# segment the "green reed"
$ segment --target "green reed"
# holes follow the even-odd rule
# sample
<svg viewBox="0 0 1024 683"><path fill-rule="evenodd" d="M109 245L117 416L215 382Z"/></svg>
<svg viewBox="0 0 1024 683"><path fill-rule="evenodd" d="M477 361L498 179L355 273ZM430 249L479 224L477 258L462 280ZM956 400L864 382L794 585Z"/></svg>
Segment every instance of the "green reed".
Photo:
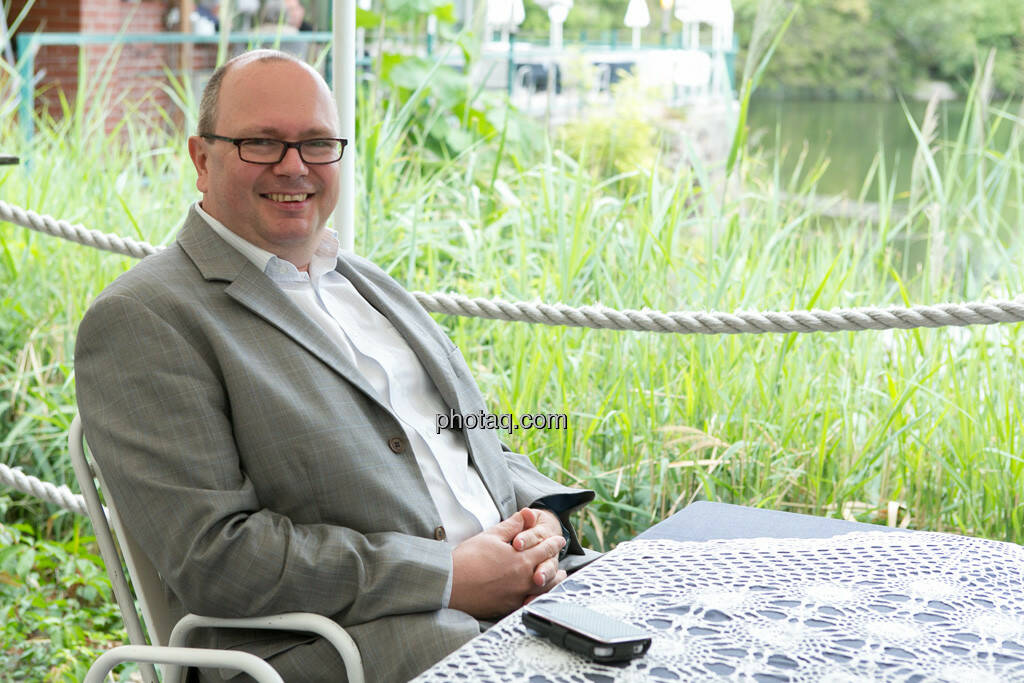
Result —
<svg viewBox="0 0 1024 683"><path fill-rule="evenodd" d="M863 199L878 202L880 220L824 219L781 193L810 198L822 166L811 163L786 179L773 160L746 149L727 190L721 169L707 167L694 155L668 170L657 161L621 177L604 178L551 145L538 155L511 149L494 156L500 139L485 139L454 158L439 157L413 130L411 111L380 101L359 111L357 249L378 261L411 289L663 310L780 310L969 300L1018 293L1019 222L1022 192L1018 115L984 104L982 73L960 135L942 144L923 138L910 197L893 196L890 171L879 161L864 185ZM1017 326L834 334L707 337L579 330L439 316L474 368L495 412L569 414L569 431L517 431L507 439L558 478L598 489L599 501L583 520L588 541L607 548L699 497L834 516L851 510L864 519L882 521L889 501L901 502L912 526L1021 540ZM165 244L196 196L183 133L146 125L130 114L109 134L102 125L104 81L98 78L92 107L73 106L57 119L41 117L30 149L10 121L0 130L0 148L21 153L29 163L0 172L0 192L5 200L106 231ZM0 233L4 281L1 458L54 482L71 482L62 436L75 409L71 352L76 325L87 302L133 262L7 225ZM52 512L18 497L31 519L42 520ZM1012 127L1012 144L997 148L995 130ZM191 108L190 87L177 87L177 102Z"/></svg>
<svg viewBox="0 0 1024 683"><path fill-rule="evenodd" d="M897 196L883 153L865 179L860 199L877 203L877 218L824 218L809 207L824 164L811 149L796 172L784 177L776 160L742 144L735 146L730 175L706 165L678 139L666 139L666 156L613 177L601 176L586 160L607 157L592 139L576 159L543 138L539 154L513 142L507 127L450 157L429 146L417 108L374 97L361 99L357 132L357 250L381 264L410 289L456 291L467 295L669 310L778 310L928 303L1011 297L1021 292L1022 119L1015 109L988 104L982 68L963 125L952 140L936 141L933 122L908 120L921 141L909 194ZM437 316L462 350L496 413L566 413L568 430L513 431L505 440L561 481L596 489L598 498L579 519L586 543L608 549L698 498L1024 541L1020 325L807 335L692 336L588 330ZM130 112L109 132L102 116L113 98L99 77L88 104L67 105L61 117L39 116L31 145L20 138L15 120L0 121L0 150L23 155L21 167L0 168L0 195L5 201L109 232L163 244L171 240L188 204L197 198L183 133L172 125L180 111L157 112L161 126ZM66 454L65 431L75 411L72 351L76 326L91 298L134 261L5 224L0 227L0 459L47 480L75 486ZM27 523L17 537L57 538L88 566L96 565L77 544L81 520L23 495L0 493L3 524ZM85 661L74 649L96 645L60 628L76 621L52 617L51 647L37 661ZM15 630L0 643L0 665L28 657L20 646L30 634ZM194 112L191 84L175 80L169 89L176 107ZM82 627L120 637L104 611ZM79 560L49 549L55 565ZM39 548L41 541L19 541L21 549ZM34 600L30 590L10 604Z"/></svg>

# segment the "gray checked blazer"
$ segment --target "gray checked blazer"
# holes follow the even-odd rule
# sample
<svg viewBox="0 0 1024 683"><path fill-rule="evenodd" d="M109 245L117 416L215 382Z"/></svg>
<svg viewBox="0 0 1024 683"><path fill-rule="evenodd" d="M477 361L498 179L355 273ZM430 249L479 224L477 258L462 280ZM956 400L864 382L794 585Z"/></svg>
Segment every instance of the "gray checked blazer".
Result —
<svg viewBox="0 0 1024 683"><path fill-rule="evenodd" d="M173 246L145 259L109 286L90 307L80 326L75 353L77 396L87 438L127 526L160 572L175 610L228 618L304 610L329 616L350 630L362 653L368 681L406 680L480 632L480 624L467 614L441 606L451 567L451 546L437 539L442 523L397 419L316 323L308 318L251 262L217 236L193 209ZM465 414L487 409L458 348L400 285L369 261L346 253L336 268L402 333L435 382L449 408ZM563 517L593 498L593 492L567 488L541 475L525 457L506 450L492 430L465 431L472 460L503 518L541 499ZM254 630L205 634L195 646L236 647L287 665L289 651L301 653L315 638ZM344 676L329 658L294 655L295 681L340 681ZM572 532L570 559L585 553ZM218 680L215 672L203 672L204 680Z"/></svg>

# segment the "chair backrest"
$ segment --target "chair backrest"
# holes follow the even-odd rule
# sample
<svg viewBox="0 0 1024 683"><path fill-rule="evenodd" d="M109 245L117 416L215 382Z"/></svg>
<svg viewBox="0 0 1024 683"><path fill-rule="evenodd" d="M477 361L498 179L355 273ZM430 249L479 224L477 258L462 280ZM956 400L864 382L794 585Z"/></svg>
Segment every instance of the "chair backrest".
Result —
<svg viewBox="0 0 1024 683"><path fill-rule="evenodd" d="M86 454L81 417L76 415L69 430L69 451L79 487L85 500L95 534L130 641L134 645L149 645L135 608L135 602L121 563L122 555L137 597L153 645L167 645L173 624L159 574L138 545L125 530L112 501L108 499L106 510L100 502L96 482L103 488L102 474L96 462L91 463ZM151 664L146 664L142 667L145 683L159 683Z"/></svg>

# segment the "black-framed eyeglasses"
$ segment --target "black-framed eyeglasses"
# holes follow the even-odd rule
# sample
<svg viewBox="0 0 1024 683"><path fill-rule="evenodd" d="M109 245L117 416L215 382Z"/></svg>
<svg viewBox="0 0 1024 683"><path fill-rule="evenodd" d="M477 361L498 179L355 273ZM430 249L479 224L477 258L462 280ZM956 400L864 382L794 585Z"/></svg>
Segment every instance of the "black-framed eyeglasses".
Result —
<svg viewBox="0 0 1024 683"><path fill-rule="evenodd" d="M236 145L240 160L249 163L271 165L281 163L290 148L296 148L304 164L321 165L334 163L340 161L348 142L345 138L320 138L291 142L267 138L233 138L210 134L199 135L205 139L225 141Z"/></svg>

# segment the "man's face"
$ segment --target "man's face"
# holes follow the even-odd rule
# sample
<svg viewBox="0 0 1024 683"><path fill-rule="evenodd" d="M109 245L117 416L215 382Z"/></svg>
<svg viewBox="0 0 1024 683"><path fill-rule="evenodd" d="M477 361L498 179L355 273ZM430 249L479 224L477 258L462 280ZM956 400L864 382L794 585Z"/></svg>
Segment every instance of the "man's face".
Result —
<svg viewBox="0 0 1024 683"><path fill-rule="evenodd" d="M244 162L239 158L237 147L229 142L192 137L189 141L189 150L198 173L197 188L203 193L202 208L234 232L260 247L301 267L307 265L321 237L323 228L337 201L340 163L310 166L301 160L296 149L289 149L282 162L272 165L261 165ZM214 134L232 138L271 138L289 141L338 136L337 117L332 98L324 83L301 65L288 61L265 61L236 64L226 74L220 90Z"/></svg>

